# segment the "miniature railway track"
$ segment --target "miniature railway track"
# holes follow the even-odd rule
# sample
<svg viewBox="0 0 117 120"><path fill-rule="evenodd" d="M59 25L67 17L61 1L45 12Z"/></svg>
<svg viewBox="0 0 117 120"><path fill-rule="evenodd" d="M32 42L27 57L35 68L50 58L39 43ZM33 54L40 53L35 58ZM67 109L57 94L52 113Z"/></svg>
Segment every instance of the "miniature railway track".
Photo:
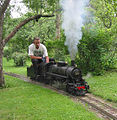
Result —
<svg viewBox="0 0 117 120"><path fill-rule="evenodd" d="M102 114L105 119L112 120L117 120L117 109L115 108L110 104L101 99L94 96L90 94L88 94L84 97L79 97L79 98L82 102L86 103L97 110L100 114Z"/></svg>
<svg viewBox="0 0 117 120"><path fill-rule="evenodd" d="M12 73L10 73L4 72L4 74L18 78L27 82L28 82L42 86L42 87L51 89L61 94L69 96L71 98L76 101L80 101L84 104L88 104L91 108L100 114L102 115L100 116L107 120L117 120L117 108L115 108L109 103L108 103L105 101L92 95L88 93L84 96L80 97L79 96L75 96L71 95L66 92L62 90L60 90L54 87L47 85L45 85L45 84L33 81L30 79L24 76Z"/></svg>

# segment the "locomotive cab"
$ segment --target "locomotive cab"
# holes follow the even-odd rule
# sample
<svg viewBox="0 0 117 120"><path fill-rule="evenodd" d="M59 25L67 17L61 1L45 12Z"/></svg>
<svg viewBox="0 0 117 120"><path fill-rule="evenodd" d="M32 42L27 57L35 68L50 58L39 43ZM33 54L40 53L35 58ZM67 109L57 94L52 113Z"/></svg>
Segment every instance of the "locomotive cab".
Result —
<svg viewBox="0 0 117 120"><path fill-rule="evenodd" d="M27 76L31 78L32 80L36 80L39 81L39 76L43 76L44 71L45 73L45 68L47 67L44 67L48 65L46 64L48 63L42 62L39 64L38 65L38 69L37 73L38 73L36 76L35 71L33 64L29 67L27 67ZM55 63L55 59L51 58L49 58L49 62L50 60L49 64L54 64ZM42 79L41 77L40 80Z"/></svg>

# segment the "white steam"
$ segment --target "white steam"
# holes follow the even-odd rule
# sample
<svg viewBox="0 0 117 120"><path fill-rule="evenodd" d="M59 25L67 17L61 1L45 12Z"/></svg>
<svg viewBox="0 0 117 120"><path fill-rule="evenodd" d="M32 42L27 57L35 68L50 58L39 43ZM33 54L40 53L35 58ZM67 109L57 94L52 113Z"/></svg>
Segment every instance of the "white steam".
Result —
<svg viewBox="0 0 117 120"><path fill-rule="evenodd" d="M68 49L70 53L71 58L74 60L77 52L78 50L77 51L77 46L79 42L79 41L82 37L82 31L81 31L83 24L83 16L85 16L85 8L86 4L90 1L88 0L61 0L61 3L63 11L63 21L62 28L64 29L66 37L66 40L65 45L69 46L68 47Z"/></svg>

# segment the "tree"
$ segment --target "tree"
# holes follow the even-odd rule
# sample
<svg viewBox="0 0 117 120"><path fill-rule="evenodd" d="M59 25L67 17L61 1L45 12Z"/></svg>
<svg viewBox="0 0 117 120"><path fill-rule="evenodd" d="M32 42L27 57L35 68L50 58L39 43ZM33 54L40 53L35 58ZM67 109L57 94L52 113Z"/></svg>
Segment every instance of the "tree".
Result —
<svg viewBox="0 0 117 120"><path fill-rule="evenodd" d="M90 3L92 10L93 11L94 11L95 16L99 19L100 19L104 26L104 27L108 28L108 29L112 27L113 23L115 23L115 19L117 19L117 12L116 8L117 4L116 0L91 0Z"/></svg>
<svg viewBox="0 0 117 120"><path fill-rule="evenodd" d="M0 86L4 86L5 82L4 83L3 69L2 65L3 63L2 59L3 57L3 52L4 42L2 38L3 34L3 25L5 12L10 2L10 0L2 0L0 3Z"/></svg>
<svg viewBox="0 0 117 120"><path fill-rule="evenodd" d="M116 55L115 57L116 52L117 30L117 12L116 8L117 4L116 0L90 0L90 6L89 8L92 14L91 15L93 16L94 20L90 21L88 21L82 29L83 35L82 40L81 38L80 43L78 46L78 55L76 61L78 65L79 68L85 73L91 72L96 75L98 75L102 74L104 70L109 70L115 67ZM93 15L95 15L95 19L94 17ZM89 15L88 18L90 17Z"/></svg>
<svg viewBox="0 0 117 120"><path fill-rule="evenodd" d="M17 25L9 35L4 39L3 38L3 25L4 21L5 13L8 7L11 0L1 0L0 3L0 85L2 88L5 84L3 73L3 65L2 67L3 63L2 59L3 57L3 49L8 41L17 33L20 28L29 22L33 20L37 20L41 18L42 17L52 17L55 15L46 15L38 14L29 18L26 19L20 22L19 25ZM48 0L49 2L50 4L50 0Z"/></svg>
<svg viewBox="0 0 117 120"><path fill-rule="evenodd" d="M30 0L25 0L24 2L27 6L28 7L32 8L33 9L35 13L39 13L40 11L40 15L41 14L45 12L52 12L52 11L56 12L56 39L60 39L60 24L61 14L60 13L61 11L59 3L59 0L45 0L47 1L41 0L34 0L34 2ZM46 9L45 7L46 5Z"/></svg>
<svg viewBox="0 0 117 120"><path fill-rule="evenodd" d="M61 23L60 25L61 16L60 12L61 10L59 4L59 0L57 0L56 4L57 8L56 6L57 10L56 15L56 39L60 39L60 27Z"/></svg>

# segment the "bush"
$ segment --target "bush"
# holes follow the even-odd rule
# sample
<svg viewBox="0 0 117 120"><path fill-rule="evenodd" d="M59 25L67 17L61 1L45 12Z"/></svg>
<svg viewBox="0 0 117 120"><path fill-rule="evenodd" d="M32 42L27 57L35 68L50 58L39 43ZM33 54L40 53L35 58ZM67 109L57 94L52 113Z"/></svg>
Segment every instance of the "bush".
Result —
<svg viewBox="0 0 117 120"><path fill-rule="evenodd" d="M12 50L6 47L4 50L4 56L7 60L8 62L11 58L12 54Z"/></svg>
<svg viewBox="0 0 117 120"><path fill-rule="evenodd" d="M78 56L76 60L76 61L78 65L83 71L84 73L91 72L96 75L100 75L103 71L105 69L105 65L104 63L108 61L109 61L109 59L105 59L105 55L106 57L109 51L111 39L109 33L107 32L103 29L96 27L97 28L93 27L95 28L92 27L91 29L83 29L83 35L82 40L81 40L79 45L78 46ZM113 63L113 59L111 59L111 63Z"/></svg>
<svg viewBox="0 0 117 120"><path fill-rule="evenodd" d="M27 53L14 52L12 56L13 59L16 66L24 66L26 62L27 57L28 57Z"/></svg>
<svg viewBox="0 0 117 120"><path fill-rule="evenodd" d="M112 45L112 46L107 54L104 55L102 59L104 68L106 69L104 70L115 69L116 68L117 58L117 44L115 43L113 44Z"/></svg>
<svg viewBox="0 0 117 120"><path fill-rule="evenodd" d="M56 39L52 41L53 40L49 40L46 42L46 46L49 54L49 57L52 57L59 61L64 61L68 59L69 58L69 54L67 46L64 45L65 39L65 37L62 30L61 35L61 39L60 40Z"/></svg>

